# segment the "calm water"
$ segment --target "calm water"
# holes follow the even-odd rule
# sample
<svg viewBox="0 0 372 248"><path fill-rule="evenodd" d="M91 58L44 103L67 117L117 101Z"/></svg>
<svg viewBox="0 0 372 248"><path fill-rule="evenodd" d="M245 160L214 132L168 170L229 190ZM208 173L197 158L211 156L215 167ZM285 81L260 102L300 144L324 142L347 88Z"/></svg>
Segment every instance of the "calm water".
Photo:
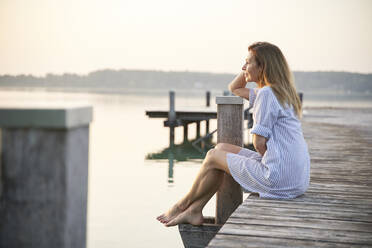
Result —
<svg viewBox="0 0 372 248"><path fill-rule="evenodd" d="M155 96L147 95L143 96L135 95L107 95L72 93L28 92L0 91L0 106L54 105L59 106L75 104L90 105L94 106L94 120L91 125L90 136L88 214L88 248L117 247L183 247L177 228L165 228L155 220L156 216L164 211L186 193L198 171L202 160L202 155L186 161L175 161L173 169L173 183L169 183L169 161L165 159L152 160L146 159L150 154L155 155L168 147L169 137L169 130L163 127L163 119L149 119L145 114L145 110L152 109L168 109L168 99L166 94ZM324 99L305 97L304 107L334 106L341 107L372 107L372 99L354 99L348 100L344 98ZM176 109L187 107L201 108L205 106L204 92L193 96L176 93ZM214 199L205 208L204 215L214 215ZM181 143L183 138L183 128L176 128L176 144ZM190 124L189 133L189 138L195 138L196 126ZM311 118L317 117L313 110L309 109L305 113ZM211 121L210 130L214 130L217 122ZM204 132L204 123L202 123L202 135Z"/></svg>

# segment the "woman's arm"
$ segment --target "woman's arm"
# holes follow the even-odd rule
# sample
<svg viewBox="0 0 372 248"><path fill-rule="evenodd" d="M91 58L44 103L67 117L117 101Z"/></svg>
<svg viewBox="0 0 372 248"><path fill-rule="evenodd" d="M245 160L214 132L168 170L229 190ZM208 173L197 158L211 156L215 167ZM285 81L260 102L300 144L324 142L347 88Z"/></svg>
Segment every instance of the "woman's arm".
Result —
<svg viewBox="0 0 372 248"><path fill-rule="evenodd" d="M231 92L235 95L242 97L248 100L249 100L249 94L250 90L246 88L245 87L247 83L245 79L244 72L239 73L229 85L228 87Z"/></svg>
<svg viewBox="0 0 372 248"><path fill-rule="evenodd" d="M267 139L263 136L255 134L253 134L253 143L254 147L258 153L259 152L263 157L267 149L266 143L267 141Z"/></svg>

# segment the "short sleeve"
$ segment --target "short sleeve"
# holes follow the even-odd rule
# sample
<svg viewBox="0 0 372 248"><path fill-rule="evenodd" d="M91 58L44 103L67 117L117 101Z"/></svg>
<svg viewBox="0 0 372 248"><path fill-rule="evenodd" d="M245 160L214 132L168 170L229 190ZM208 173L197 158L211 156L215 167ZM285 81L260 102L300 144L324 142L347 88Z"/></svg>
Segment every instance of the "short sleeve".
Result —
<svg viewBox="0 0 372 248"><path fill-rule="evenodd" d="M250 88L249 97L249 108L251 108L255 105L254 104L256 97L258 89L259 88Z"/></svg>
<svg viewBox="0 0 372 248"><path fill-rule="evenodd" d="M274 94L270 89L264 89L266 90L261 89L257 94L254 105L253 110L253 119L254 121L251 133L257 134L265 137L269 139L271 136L273 127L278 118L279 110L278 103Z"/></svg>

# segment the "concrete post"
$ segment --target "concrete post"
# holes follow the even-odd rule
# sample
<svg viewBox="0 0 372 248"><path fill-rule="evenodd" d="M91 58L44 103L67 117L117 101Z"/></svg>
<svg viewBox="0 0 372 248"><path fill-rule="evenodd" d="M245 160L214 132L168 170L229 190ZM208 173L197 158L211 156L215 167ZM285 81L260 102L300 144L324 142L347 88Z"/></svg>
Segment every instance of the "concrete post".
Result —
<svg viewBox="0 0 372 248"><path fill-rule="evenodd" d="M216 98L217 108L217 143L227 143L239 146L243 146L243 99L236 96L224 96ZM243 198L241 187L238 183L236 183L230 175L226 174L225 173L222 185L217 193L216 208L216 224L224 224L226 221L233 212L242 202L242 196Z"/></svg>
<svg viewBox="0 0 372 248"><path fill-rule="evenodd" d="M92 119L92 107L76 107L74 108L46 109L0 109L1 144L1 175L2 193L0 197L0 247L15 247L64 248L71 247L82 248L86 247L87 200L88 180L88 166L89 124Z"/></svg>

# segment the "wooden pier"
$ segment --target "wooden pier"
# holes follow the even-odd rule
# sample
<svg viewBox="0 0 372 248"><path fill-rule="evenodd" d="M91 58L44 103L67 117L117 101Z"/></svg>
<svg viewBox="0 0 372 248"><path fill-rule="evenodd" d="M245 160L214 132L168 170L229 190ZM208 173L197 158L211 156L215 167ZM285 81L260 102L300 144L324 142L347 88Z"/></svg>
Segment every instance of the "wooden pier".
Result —
<svg viewBox="0 0 372 248"><path fill-rule="evenodd" d="M249 197L234 212L207 246L212 248L223 247L355 247L372 247L372 132L346 126L311 122L307 122L305 117L302 124L305 138L308 144L311 158L311 184L305 195L292 200L273 200Z"/></svg>
<svg viewBox="0 0 372 248"><path fill-rule="evenodd" d="M169 110L148 110L144 112L150 118L159 118L166 119L164 122L164 127L169 127L170 133L169 146L172 147L174 146L174 133L176 127L183 127L184 135L183 141L184 143L188 141L188 125L196 122L196 137L199 138L201 137L201 130L200 125L202 121L205 121L205 137L210 135L215 131L210 131L210 119L217 119L217 111L210 108L210 100L211 94L208 90L206 93L206 108L199 107L198 110L190 109L176 110L175 105L175 92L171 91L169 93ZM244 120L248 120L247 125L249 129L253 124L252 115L249 111L250 109L248 108L244 110ZM227 97L231 93L227 92L223 92Z"/></svg>

